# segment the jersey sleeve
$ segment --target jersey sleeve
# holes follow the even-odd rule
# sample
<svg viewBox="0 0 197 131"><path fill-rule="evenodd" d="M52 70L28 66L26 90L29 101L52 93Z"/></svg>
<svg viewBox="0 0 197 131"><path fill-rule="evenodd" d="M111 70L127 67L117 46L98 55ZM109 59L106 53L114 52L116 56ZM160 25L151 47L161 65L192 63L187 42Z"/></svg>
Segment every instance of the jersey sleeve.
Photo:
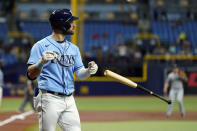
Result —
<svg viewBox="0 0 197 131"><path fill-rule="evenodd" d="M168 82L169 83L171 79L171 75L170 73L167 77L167 78L165 82Z"/></svg>
<svg viewBox="0 0 197 131"><path fill-rule="evenodd" d="M78 47L76 50L77 52L75 58L74 71L75 72L81 68L84 67L81 56L79 49Z"/></svg>
<svg viewBox="0 0 197 131"><path fill-rule="evenodd" d="M40 44L38 43L36 43L32 48L30 52L30 56L28 60L27 64L30 65L37 63L39 61L39 57L40 59L42 55L42 49Z"/></svg>

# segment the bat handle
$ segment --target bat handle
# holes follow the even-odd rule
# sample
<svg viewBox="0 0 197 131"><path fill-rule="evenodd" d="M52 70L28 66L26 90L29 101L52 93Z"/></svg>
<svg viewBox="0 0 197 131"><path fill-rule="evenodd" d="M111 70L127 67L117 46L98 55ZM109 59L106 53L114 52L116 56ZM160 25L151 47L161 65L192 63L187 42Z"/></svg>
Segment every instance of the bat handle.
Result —
<svg viewBox="0 0 197 131"><path fill-rule="evenodd" d="M137 88L151 95L155 96L164 101L168 103L169 104L171 104L171 101L169 100L167 100L159 95L154 93L154 92L151 91L147 89L140 85L137 85Z"/></svg>

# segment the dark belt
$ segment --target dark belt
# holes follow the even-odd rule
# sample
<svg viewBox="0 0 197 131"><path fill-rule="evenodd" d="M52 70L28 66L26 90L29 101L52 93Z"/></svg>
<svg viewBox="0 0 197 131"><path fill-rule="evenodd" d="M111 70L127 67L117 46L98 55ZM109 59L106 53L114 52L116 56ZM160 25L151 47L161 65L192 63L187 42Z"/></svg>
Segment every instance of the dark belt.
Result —
<svg viewBox="0 0 197 131"><path fill-rule="evenodd" d="M41 89L42 93L49 93L54 95L63 96L71 96L72 94L72 93L68 95L61 93L51 91L43 90L42 88L42 91Z"/></svg>

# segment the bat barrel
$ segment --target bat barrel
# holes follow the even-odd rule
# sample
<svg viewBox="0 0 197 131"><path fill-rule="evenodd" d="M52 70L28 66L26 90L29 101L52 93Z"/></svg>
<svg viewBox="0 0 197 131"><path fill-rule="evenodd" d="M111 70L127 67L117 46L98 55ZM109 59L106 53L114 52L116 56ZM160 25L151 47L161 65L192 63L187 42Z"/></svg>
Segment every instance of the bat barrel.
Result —
<svg viewBox="0 0 197 131"><path fill-rule="evenodd" d="M109 70L105 70L104 73L104 75L112 78L122 83L132 87L135 88L137 87L137 84L130 80L120 75Z"/></svg>

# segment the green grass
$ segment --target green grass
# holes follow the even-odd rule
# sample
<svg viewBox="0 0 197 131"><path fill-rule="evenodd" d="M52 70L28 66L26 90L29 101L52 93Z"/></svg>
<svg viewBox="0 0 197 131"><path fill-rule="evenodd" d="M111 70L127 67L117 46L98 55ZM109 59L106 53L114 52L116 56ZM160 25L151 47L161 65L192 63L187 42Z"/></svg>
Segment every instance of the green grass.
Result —
<svg viewBox="0 0 197 131"><path fill-rule="evenodd" d="M187 131L192 131L197 128L197 122L180 122L172 121L168 122L164 121L148 121L150 122L144 121L136 121L134 122L112 122L92 123L83 123L82 126L82 130L85 131L110 131L108 130L115 131L184 131L189 130Z"/></svg>
<svg viewBox="0 0 197 131"><path fill-rule="evenodd" d="M129 111L166 111L168 105L164 102L154 97L76 97L76 102L79 110L82 111ZM17 111L19 107L22 102L23 98L19 99L20 98L12 98L14 99L8 98L4 98L2 104L1 109L0 107L0 112ZM186 112L187 111L197 111L197 107L196 100L197 102L197 97L186 96L188 97L184 97L184 103ZM177 102L176 102L174 107L174 111L180 110L179 109ZM29 104L28 104L26 108L26 110L30 110L31 108Z"/></svg>
<svg viewBox="0 0 197 131"><path fill-rule="evenodd" d="M189 121L191 122L185 121L128 121L126 122L86 122L82 123L82 131L110 131L108 130L115 131L194 131L196 128L197 130L197 122L195 121ZM22 131L33 131L38 130L38 124L36 124L29 127ZM57 126L57 131L61 131L62 130L58 127Z"/></svg>
<svg viewBox="0 0 197 131"><path fill-rule="evenodd" d="M168 105L160 100L154 97L76 97L76 102L79 110L82 111L111 111L109 110L116 111L166 111ZM121 122L82 122L82 131L107 131L111 130L116 131L171 131L192 131L197 129L197 121L125 121ZM0 108L0 112L17 111L19 107L22 102L23 98L4 98L2 104ZM186 96L185 98L184 96L184 102L186 111L197 111L197 107L196 100L197 102L197 97ZM24 131L33 131L38 130L38 124L35 124L25 129ZM174 110L178 110L178 104L176 103L174 107ZM26 110L30 110L31 108L29 104L28 104L26 108ZM61 131L59 127L57 127L57 131Z"/></svg>
<svg viewBox="0 0 197 131"><path fill-rule="evenodd" d="M0 112L13 112L14 110L14 112L18 110L23 100L23 98L3 98L1 107L0 108ZM28 103L25 109L28 110L32 109L31 108L30 104Z"/></svg>
<svg viewBox="0 0 197 131"><path fill-rule="evenodd" d="M86 97L84 98L77 98L76 101L77 105L79 110L84 111L111 111L109 110L118 111L166 111L168 106L166 103L154 97ZM187 111L197 111L197 107L196 100L197 102L197 97L185 97L184 99L185 107ZM176 101L174 108L175 111L179 110L179 108L177 103Z"/></svg>

